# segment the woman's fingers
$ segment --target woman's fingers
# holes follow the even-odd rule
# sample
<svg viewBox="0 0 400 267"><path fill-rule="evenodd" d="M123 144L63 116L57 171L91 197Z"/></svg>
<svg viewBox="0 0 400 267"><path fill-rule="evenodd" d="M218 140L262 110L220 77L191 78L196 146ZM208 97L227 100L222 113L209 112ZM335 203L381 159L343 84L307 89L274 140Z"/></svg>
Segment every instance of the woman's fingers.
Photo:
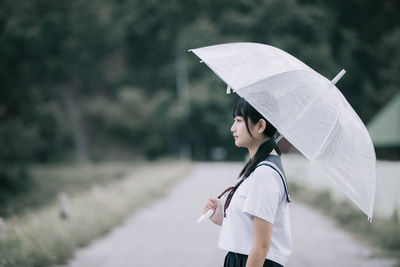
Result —
<svg viewBox="0 0 400 267"><path fill-rule="evenodd" d="M217 199L210 199L210 203L214 209L215 209L221 204L219 200Z"/></svg>
<svg viewBox="0 0 400 267"><path fill-rule="evenodd" d="M204 214L207 213L208 209L209 210L213 208L208 204L207 204L204 209L203 212Z"/></svg>
<svg viewBox="0 0 400 267"><path fill-rule="evenodd" d="M203 212L204 214L207 213L208 210L212 209L214 212L217 208L217 204L218 203L214 202L214 199L210 199L210 202L206 204L206 206L204 208Z"/></svg>
<svg viewBox="0 0 400 267"><path fill-rule="evenodd" d="M217 208L217 203L219 202L216 202L213 198L212 200L211 198L209 203L212 208L215 209Z"/></svg>

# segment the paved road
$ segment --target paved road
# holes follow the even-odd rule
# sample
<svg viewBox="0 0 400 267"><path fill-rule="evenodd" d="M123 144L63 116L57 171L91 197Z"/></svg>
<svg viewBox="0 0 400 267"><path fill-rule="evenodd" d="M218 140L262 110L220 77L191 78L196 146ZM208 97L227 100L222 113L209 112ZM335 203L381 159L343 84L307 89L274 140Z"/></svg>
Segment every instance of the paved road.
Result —
<svg viewBox="0 0 400 267"><path fill-rule="evenodd" d="M196 221L208 197L215 196L233 182L242 165L234 163L198 163L188 177L175 186L165 198L150 207L142 208L125 221L125 223L103 238L94 242L89 246L78 251L69 263L67 267L125 267L130 266L145 267L162 266L187 267L222 266L226 252L220 250L217 246L219 228L208 221L197 226ZM334 223L317 212L301 204L295 203L291 205L291 211L293 235L293 254L287 266L291 267L336 266L349 266L384 267L393 265L395 261L379 257L376 249L363 245L348 234L336 227Z"/></svg>

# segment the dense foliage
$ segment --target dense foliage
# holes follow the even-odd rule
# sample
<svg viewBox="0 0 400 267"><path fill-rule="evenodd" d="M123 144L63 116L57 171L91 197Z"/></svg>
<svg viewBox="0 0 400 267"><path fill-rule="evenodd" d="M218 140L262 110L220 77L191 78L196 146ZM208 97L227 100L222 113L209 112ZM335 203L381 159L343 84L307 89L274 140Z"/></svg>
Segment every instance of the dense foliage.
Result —
<svg viewBox="0 0 400 267"><path fill-rule="evenodd" d="M111 1L100 0L52 1L47 0L19 1L4 0L0 2L0 191L14 190L28 176L22 165L31 162L50 162L75 159L92 160L138 156L148 158L166 155L188 155L196 159L208 159L213 147L225 146L231 159L239 155L233 147L229 130L232 105L236 98L224 96L224 86L194 55L187 53L188 49L224 42L243 41L267 43L288 51L328 77L334 77L342 67L349 72L340 82L339 87L363 120L367 122L380 107L399 90L400 68L400 2L395 0L380 1L376 0L329 1L325 0L256 0L247 1L207 0L170 1L119 0Z"/></svg>

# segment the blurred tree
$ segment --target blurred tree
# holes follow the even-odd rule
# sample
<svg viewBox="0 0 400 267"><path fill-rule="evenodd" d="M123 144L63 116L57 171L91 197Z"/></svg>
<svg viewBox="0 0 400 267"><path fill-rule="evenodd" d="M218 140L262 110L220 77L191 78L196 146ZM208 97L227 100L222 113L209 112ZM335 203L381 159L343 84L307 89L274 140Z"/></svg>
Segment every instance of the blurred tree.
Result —
<svg viewBox="0 0 400 267"><path fill-rule="evenodd" d="M385 1L385 2L375 0L365 1L359 0L345 1L341 0L334 3L326 0L317 0L315 1L309 1L330 11L335 16L335 26L332 30L332 38L329 44L333 51L333 57L343 66L347 69L350 75L341 81L340 87L346 97L360 116L363 121L367 122L388 99L395 94L395 91L399 91L399 83L395 84L393 78L399 74L400 69L395 62L398 61L398 53L396 53L392 43L394 40L389 41L390 35L395 34L396 29L400 28L400 20L397 14L400 10L399 2L394 0ZM391 78L382 73L387 73L389 68L391 73ZM391 83L390 90L387 86Z"/></svg>
<svg viewBox="0 0 400 267"><path fill-rule="evenodd" d="M93 141L99 148L104 144L111 143L118 146L122 151L122 147L136 154L141 154L150 159L164 154L168 152L168 145L166 137L173 131L176 124L172 119L174 106L170 104L172 100L167 91L161 91L155 94L150 98L145 95L142 90L135 88L126 88L119 91L118 97L113 100L107 99L103 97L99 97L91 101L86 107L86 112L89 116L90 128L94 131L90 134L95 137ZM100 154L105 151L100 151L93 157L101 159L106 157Z"/></svg>
<svg viewBox="0 0 400 267"><path fill-rule="evenodd" d="M112 16L118 15L106 1L77 1L73 3L65 1L27 1L18 2L5 0L0 2L0 78L1 82L0 101L0 144L2 148L0 155L0 164L2 168L0 179L0 190L14 190L25 184L28 176L24 163L35 161L43 162L65 160L71 149L72 139L80 152L80 159L86 159L88 154L83 120L81 116L79 99L83 95L96 93L100 90L107 88L106 84L114 82L105 79L110 75L101 75L105 70L103 62L107 59L104 55L118 46L123 37L119 35L118 20L113 21ZM110 21L114 22L114 31L110 31Z"/></svg>
<svg viewBox="0 0 400 267"><path fill-rule="evenodd" d="M45 162L73 159L107 158L123 150L124 154L144 155L148 158L169 154L190 153L195 159L208 159L210 150L215 146L223 144L233 158L242 156L233 146L229 130L231 111L235 97L224 95L224 84L193 56L187 53L188 49L225 42L248 41L271 44L288 51L329 78L334 76L343 67L349 72L340 82L339 87L363 120L367 121L379 108L399 90L400 55L398 48L400 40L399 2L395 0L384 1L340 0L335 2L324 0L251 0L247 1L207 0L169 1L120 0L110 1L103 0L51 1L47 0L21 1L2 0L0 4L0 146L0 164L4 169L0 182L22 181L18 177L28 177L23 167L24 163L34 161Z"/></svg>

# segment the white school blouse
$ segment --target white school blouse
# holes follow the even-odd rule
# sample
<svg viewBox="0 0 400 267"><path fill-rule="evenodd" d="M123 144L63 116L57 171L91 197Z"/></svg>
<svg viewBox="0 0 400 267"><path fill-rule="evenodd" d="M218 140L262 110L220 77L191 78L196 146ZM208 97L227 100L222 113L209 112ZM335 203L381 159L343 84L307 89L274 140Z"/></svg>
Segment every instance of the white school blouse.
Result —
<svg viewBox="0 0 400 267"><path fill-rule="evenodd" d="M289 216L288 204L286 197L284 185L277 171L268 166L258 166L248 178L243 181L236 191L226 212L226 216L223 221L220 233L219 243L219 247L224 250L249 255L253 244L253 217L256 216L273 224L272 233L269 250L266 258L284 266L290 256L292 247L290 221Z"/></svg>

